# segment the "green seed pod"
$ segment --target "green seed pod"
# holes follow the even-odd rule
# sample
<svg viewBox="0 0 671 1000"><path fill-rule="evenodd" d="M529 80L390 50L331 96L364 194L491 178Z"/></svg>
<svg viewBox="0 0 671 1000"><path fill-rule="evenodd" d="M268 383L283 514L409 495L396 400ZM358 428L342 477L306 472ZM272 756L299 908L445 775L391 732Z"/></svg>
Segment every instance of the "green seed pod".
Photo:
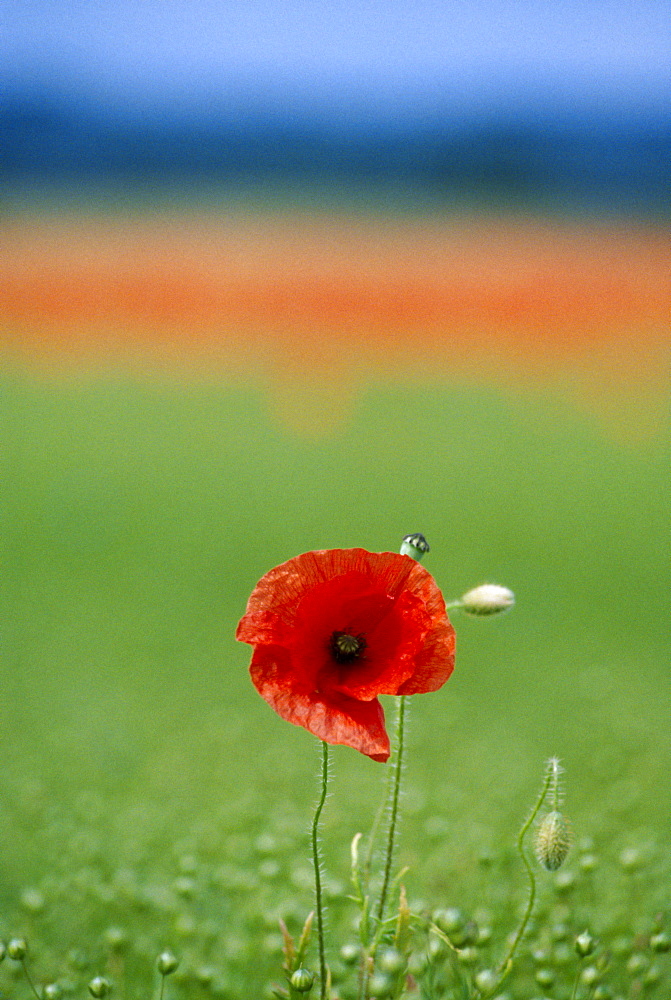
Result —
<svg viewBox="0 0 671 1000"><path fill-rule="evenodd" d="M462 929L466 921L461 911L456 908L448 908L446 909L438 910L434 912L433 917L434 922L443 932L449 936Z"/></svg>
<svg viewBox="0 0 671 1000"><path fill-rule="evenodd" d="M479 956L477 949L471 946L467 946L458 951L458 961L462 964L468 966L473 966L477 963Z"/></svg>
<svg viewBox="0 0 671 1000"><path fill-rule="evenodd" d="M57 983L52 983L44 986L42 990L42 994L43 1000L61 1000L62 994L63 992L61 986Z"/></svg>
<svg viewBox="0 0 671 1000"><path fill-rule="evenodd" d="M474 977L475 984L480 992L485 995L491 993L501 978L494 970L488 969L482 969Z"/></svg>
<svg viewBox="0 0 671 1000"><path fill-rule="evenodd" d="M575 887L576 881L575 873L568 871L564 872L559 872L554 879L554 889L556 893L563 894L567 893Z"/></svg>
<svg viewBox="0 0 671 1000"><path fill-rule="evenodd" d="M546 967L538 969L535 974L535 978L537 983L544 988L549 988L554 984L555 978L554 971Z"/></svg>
<svg viewBox="0 0 671 1000"><path fill-rule="evenodd" d="M290 980L291 988L300 993L308 993L312 988L314 981L314 974L309 970L305 968L298 968L293 973Z"/></svg>
<svg viewBox="0 0 671 1000"><path fill-rule="evenodd" d="M89 982L88 987L91 996L95 998L95 1000L102 1000L102 998L106 997L110 991L111 987L109 980L101 976L96 976Z"/></svg>
<svg viewBox="0 0 671 1000"><path fill-rule="evenodd" d="M43 895L38 889L32 888L26 888L21 895L21 904L28 912L36 914L40 913L44 910L45 904L45 900Z"/></svg>
<svg viewBox="0 0 671 1000"><path fill-rule="evenodd" d="M671 951L671 939L668 934L661 932L650 936L650 946L653 951L659 953L665 953Z"/></svg>
<svg viewBox="0 0 671 1000"><path fill-rule="evenodd" d="M656 965L652 964L648 969L643 976L643 983L647 986L653 986L657 984L660 979L662 974L660 968Z"/></svg>
<svg viewBox="0 0 671 1000"><path fill-rule="evenodd" d="M430 551L430 547L423 534L419 533L415 533L404 536L400 551L401 555L407 555L419 562L426 553Z"/></svg>
<svg viewBox="0 0 671 1000"><path fill-rule="evenodd" d="M355 965L360 956L360 950L359 946L351 942L343 945L340 950L340 959L347 965Z"/></svg>
<svg viewBox="0 0 671 1000"><path fill-rule="evenodd" d="M381 954L379 960L379 966L382 971L390 975L396 975L402 971L406 965L406 958L396 949L391 947L384 950Z"/></svg>
<svg viewBox="0 0 671 1000"><path fill-rule="evenodd" d="M10 958L16 961L22 961L26 956L28 949L27 942L22 938L13 938L8 942L7 949L7 953Z"/></svg>
<svg viewBox="0 0 671 1000"><path fill-rule="evenodd" d="M596 944L595 940L589 932L586 930L579 935L577 937L575 941L575 949L578 955L582 958L589 956L594 952Z"/></svg>
<svg viewBox="0 0 671 1000"><path fill-rule="evenodd" d="M105 932L105 941L109 948L115 951L120 951L125 947L128 942L128 938L127 934L123 928L116 926L110 926Z"/></svg>
<svg viewBox="0 0 671 1000"><path fill-rule="evenodd" d="M534 841L535 852L540 864L548 870L553 872L559 869L567 857L570 847L571 840L568 826L562 814L556 810L552 810L542 819L536 830Z"/></svg>
<svg viewBox="0 0 671 1000"><path fill-rule="evenodd" d="M162 976L170 975L172 973L178 968L179 961L171 951L165 950L158 956L157 963L158 970Z"/></svg>
<svg viewBox="0 0 671 1000"><path fill-rule="evenodd" d="M634 952L630 957L626 964L626 969L629 974L633 976L639 976L648 968L648 961L646 956L639 952Z"/></svg>
<svg viewBox="0 0 671 1000"><path fill-rule="evenodd" d="M393 983L388 977L382 974L375 974L369 978L369 992L371 996L381 1000L391 995L393 988Z"/></svg>
<svg viewBox="0 0 671 1000"><path fill-rule="evenodd" d="M601 974L598 968L593 965L584 967L580 974L580 980L586 987L593 987L598 981Z"/></svg>

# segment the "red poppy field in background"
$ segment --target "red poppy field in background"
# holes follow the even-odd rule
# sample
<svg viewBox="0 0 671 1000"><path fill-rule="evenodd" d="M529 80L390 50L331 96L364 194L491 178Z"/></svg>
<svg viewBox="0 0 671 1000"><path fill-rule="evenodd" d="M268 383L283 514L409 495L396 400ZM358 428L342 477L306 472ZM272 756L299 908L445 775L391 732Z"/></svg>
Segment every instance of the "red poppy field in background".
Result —
<svg viewBox="0 0 671 1000"><path fill-rule="evenodd" d="M509 215L389 216L341 212L192 210L171 213L147 212L124 216L77 213L44 214L16 213L4 220L6 249L0 264L0 321L7 352L12 358L55 368L122 364L182 372L184 368L264 380L282 420L297 429L315 429L316 409L324 428L342 422L365 380L464 381L544 391L559 381L578 406L595 412L617 435L640 437L655 432L661 418L671 303L667 236L660 225L558 220Z"/></svg>

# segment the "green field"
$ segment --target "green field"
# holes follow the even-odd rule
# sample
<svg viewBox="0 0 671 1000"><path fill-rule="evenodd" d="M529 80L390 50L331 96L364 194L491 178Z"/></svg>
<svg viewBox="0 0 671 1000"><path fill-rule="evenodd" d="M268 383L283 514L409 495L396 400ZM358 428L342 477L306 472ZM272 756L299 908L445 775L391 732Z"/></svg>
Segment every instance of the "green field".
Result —
<svg viewBox="0 0 671 1000"><path fill-rule="evenodd" d="M319 754L314 737L280 720L257 695L246 674L250 651L232 638L252 586L268 568L307 549L356 546L396 550L405 532L424 531L433 548L425 563L449 600L484 579L506 584L518 595L515 612L488 622L456 615L458 668L441 692L413 698L401 838L397 858L416 909L457 907L493 932L473 960L485 967L500 958L527 891L514 840L538 792L546 759L557 754L565 767L565 810L575 833L563 879L540 872L538 914L506 988L509 998L570 997L578 959L547 955L588 925L597 939L601 996L670 996L671 959L649 949L649 935L671 919L671 686L669 674L669 497L666 443L657 438L632 446L611 440L600 426L539 391L519 398L472 387L373 384L359 400L351 423L323 438L295 436L274 422L262 383L100 375L49 378L10 367L3 380L3 665L1 695L0 938L26 937L32 978L83 998L94 974L109 976L116 997L146 998L159 992L154 958L166 946L182 959L166 986L167 997L260 998L270 978L281 982L279 916L296 932L313 903L307 829L315 799ZM349 1000L338 948L354 938L355 907L345 901L352 835L368 830L384 787L386 767L338 747L323 829L329 893L330 960ZM0 997L24 999L30 992L18 962L0 964ZM534 970L553 968L555 983L534 981ZM599 996L586 981L577 996Z"/></svg>

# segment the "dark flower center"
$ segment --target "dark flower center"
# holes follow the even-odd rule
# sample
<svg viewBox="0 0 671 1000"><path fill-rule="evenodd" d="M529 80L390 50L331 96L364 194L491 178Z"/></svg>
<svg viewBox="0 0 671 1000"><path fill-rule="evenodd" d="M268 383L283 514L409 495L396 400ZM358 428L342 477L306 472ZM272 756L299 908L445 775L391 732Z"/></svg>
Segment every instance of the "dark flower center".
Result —
<svg viewBox="0 0 671 1000"><path fill-rule="evenodd" d="M349 663L360 657L366 647L366 641L364 635L358 635L354 636L346 632L334 631L330 639L329 646L331 654L338 663Z"/></svg>

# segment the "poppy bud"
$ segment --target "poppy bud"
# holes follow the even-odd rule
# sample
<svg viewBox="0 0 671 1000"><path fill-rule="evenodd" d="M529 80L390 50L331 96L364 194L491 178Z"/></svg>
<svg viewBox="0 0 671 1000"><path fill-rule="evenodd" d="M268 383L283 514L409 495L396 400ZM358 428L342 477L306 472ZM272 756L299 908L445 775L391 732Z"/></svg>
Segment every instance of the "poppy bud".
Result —
<svg viewBox="0 0 671 1000"><path fill-rule="evenodd" d="M111 986L109 981L105 978L101 976L96 976L89 982L88 987L91 996L95 998L95 1000L101 1000L109 993Z"/></svg>
<svg viewBox="0 0 671 1000"><path fill-rule="evenodd" d="M424 535L420 533L415 533L404 536L399 554L409 556L417 561L421 561L424 555L430 551L430 547Z"/></svg>
<svg viewBox="0 0 671 1000"><path fill-rule="evenodd" d="M7 953L10 958L16 961L22 961L25 957L27 953L27 944L25 940L21 938L14 938L9 941L7 947Z"/></svg>
<svg viewBox="0 0 671 1000"><path fill-rule="evenodd" d="M299 993L306 993L311 990L314 982L314 974L309 970L305 968L298 968L293 973L290 980L291 987Z"/></svg>
<svg viewBox="0 0 671 1000"><path fill-rule="evenodd" d="M653 951L660 953L670 952L671 948L671 938L665 932L661 932L650 937L650 945Z"/></svg>
<svg viewBox="0 0 671 1000"><path fill-rule="evenodd" d="M157 960L157 966L158 970L162 976L169 975L175 971L179 965L179 961L172 952L166 950L160 954Z"/></svg>
<svg viewBox="0 0 671 1000"><path fill-rule="evenodd" d="M476 616L485 616L499 613L507 610L513 606L515 602L514 592L505 587L494 584L484 584L469 591L463 595L459 603L466 613Z"/></svg>
<svg viewBox="0 0 671 1000"><path fill-rule="evenodd" d="M568 826L562 814L556 810L552 810L542 819L536 831L534 844L536 855L540 863L549 871L555 871L564 863L570 847L570 834Z"/></svg>
<svg viewBox="0 0 671 1000"><path fill-rule="evenodd" d="M595 941L589 931L585 930L575 939L575 949L578 955L582 958L586 957L592 954L595 948Z"/></svg>

